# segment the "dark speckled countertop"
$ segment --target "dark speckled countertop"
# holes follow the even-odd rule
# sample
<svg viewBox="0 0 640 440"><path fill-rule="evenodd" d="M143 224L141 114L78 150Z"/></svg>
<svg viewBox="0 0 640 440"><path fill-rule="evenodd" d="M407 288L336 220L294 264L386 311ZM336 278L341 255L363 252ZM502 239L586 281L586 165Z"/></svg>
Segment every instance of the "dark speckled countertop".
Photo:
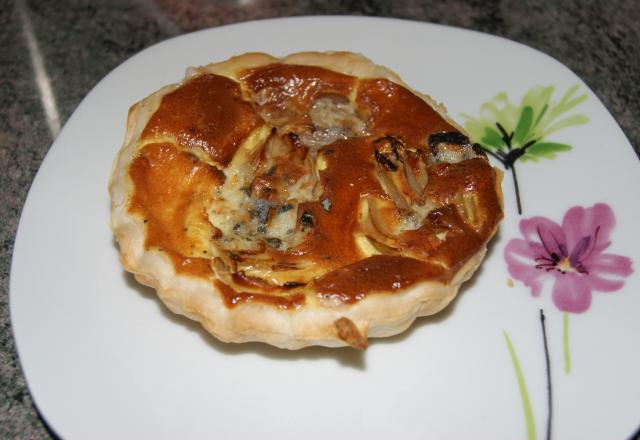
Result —
<svg viewBox="0 0 640 440"><path fill-rule="evenodd" d="M133 54L164 39L195 30L255 19L289 16L339 14L393 17L445 24L499 35L533 47L550 55L566 65L586 82L613 115L638 153L640 143L640 2L636 0L612 0L600 1L468 0L442 1L398 0L391 2L380 0L240 0L175 2L171 0L54 1L0 1L0 252L0 274L2 278L0 296L0 438L44 439L55 437L44 425L32 403L16 355L8 309L10 264L17 225L28 190L42 160L58 132L83 98L102 77Z"/></svg>

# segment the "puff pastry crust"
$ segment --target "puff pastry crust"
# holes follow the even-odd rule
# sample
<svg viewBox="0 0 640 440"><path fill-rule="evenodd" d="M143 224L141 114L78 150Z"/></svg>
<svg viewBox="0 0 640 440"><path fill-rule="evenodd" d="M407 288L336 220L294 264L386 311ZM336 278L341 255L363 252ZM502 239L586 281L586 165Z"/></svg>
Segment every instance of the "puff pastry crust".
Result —
<svg viewBox="0 0 640 440"><path fill-rule="evenodd" d="M172 311L198 321L210 334L225 342L260 341L290 350L312 345L367 347L368 338L395 335L407 329L416 318L437 313L449 304L464 281L470 278L480 263L502 217L501 173L490 166L483 151L469 140L441 106L427 96L410 89L395 73L358 54L343 52L303 52L280 58L261 53L247 53L219 63L189 69L183 82L165 87L131 107L124 142L115 160L110 181L111 227L119 246L123 266L141 283L153 287L164 304Z"/></svg>

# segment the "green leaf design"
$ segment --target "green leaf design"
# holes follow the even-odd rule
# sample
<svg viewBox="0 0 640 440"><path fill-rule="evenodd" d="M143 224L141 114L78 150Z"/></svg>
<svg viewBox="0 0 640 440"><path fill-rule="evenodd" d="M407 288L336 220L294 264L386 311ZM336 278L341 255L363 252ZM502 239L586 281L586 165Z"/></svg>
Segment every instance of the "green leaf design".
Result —
<svg viewBox="0 0 640 440"><path fill-rule="evenodd" d="M545 142L540 143L536 143L529 148L526 153L522 160L530 160L537 161L537 158L540 157L548 159L554 159L556 153L561 152L568 151L572 149L571 145L559 143Z"/></svg>
<svg viewBox="0 0 640 440"><path fill-rule="evenodd" d="M480 141L485 147L496 149L500 149L504 147L504 142L500 133L496 130L490 127L484 127L484 136Z"/></svg>
<svg viewBox="0 0 640 440"><path fill-rule="evenodd" d="M586 116L579 114L565 118L559 121L554 124L543 132L540 136L542 139L552 133L571 126L578 125L586 124L589 120Z"/></svg>
<svg viewBox="0 0 640 440"><path fill-rule="evenodd" d="M564 113L568 112L587 99L586 94L573 98L578 89L579 85L574 85L565 93L558 103L551 105L548 114L541 121L536 131L537 138L541 139L558 130L574 125L579 125L588 122L588 118L582 115L575 115L572 117L566 118L559 122L554 122Z"/></svg>
<svg viewBox="0 0 640 440"><path fill-rule="evenodd" d="M532 107L528 105L521 109L520 117L515 131L514 140L513 138L514 143L522 145L524 140L529 132L531 125L533 121L533 111Z"/></svg>
<svg viewBox="0 0 640 440"><path fill-rule="evenodd" d="M587 123L589 119L581 114L567 114L587 99L587 93L578 95L579 85L574 85L567 90L556 103L553 99L555 88L551 86L537 86L529 89L518 105L513 104L505 92L498 93L489 101L481 105L478 117L463 114L464 126L471 138L477 142L494 158L501 162L505 169L511 172L513 179L519 213L522 213L516 170L516 161L527 161L538 162L542 159L554 159L557 153L565 152L573 149L570 145L546 140L548 136L562 129Z"/></svg>
<svg viewBox="0 0 640 440"><path fill-rule="evenodd" d="M568 90L557 105L556 107L556 111L558 114L567 112L579 104L586 100L587 96L586 94L580 96L576 98L572 99L571 98L577 91L579 87L578 85L574 85Z"/></svg>
<svg viewBox="0 0 640 440"><path fill-rule="evenodd" d="M535 122L532 128L533 129L535 129L538 125L542 119L549 107L548 104L545 104L542 109L540 113L539 113Z"/></svg>
<svg viewBox="0 0 640 440"><path fill-rule="evenodd" d="M488 150L497 151L506 151L522 147L533 141L537 144L545 141L548 136L562 129L587 123L589 119L581 114L565 115L587 99L587 93L578 95L579 85L574 85L567 90L556 103L553 99L555 87L551 86L537 86L530 89L525 95L519 105L513 104L505 92L498 93L492 99L481 106L479 116L475 117L463 113L464 125L471 138L478 142ZM501 134L497 129L498 122L507 133L513 135L510 145L506 145ZM521 156L532 161L534 157L554 158L554 154L530 154L528 153ZM559 150L554 153L567 150Z"/></svg>
<svg viewBox="0 0 640 440"><path fill-rule="evenodd" d="M527 440L536 440L537 438L535 416L534 418L533 408L527 387L525 377L518 356L511 340L507 332L503 330L503 335L506 343L516 378L520 395L523 413L527 436Z"/></svg>

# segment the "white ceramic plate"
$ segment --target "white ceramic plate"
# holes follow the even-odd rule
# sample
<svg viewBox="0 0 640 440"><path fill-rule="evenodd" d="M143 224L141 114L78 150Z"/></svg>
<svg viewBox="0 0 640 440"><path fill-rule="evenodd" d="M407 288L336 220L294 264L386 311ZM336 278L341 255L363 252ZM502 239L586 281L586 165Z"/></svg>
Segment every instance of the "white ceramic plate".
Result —
<svg viewBox="0 0 640 440"><path fill-rule="evenodd" d="M567 68L544 54L503 39L453 28L396 20L347 17L315 17L251 22L189 34L151 47L122 64L97 85L77 109L50 150L31 188L16 238L11 276L11 315L20 358L33 397L44 418L63 438L277 438L282 439L387 438L546 438L548 415L546 363L539 310L545 313L553 407L552 438L621 439L629 436L640 424L639 276L622 267L631 262L638 272L640 205L632 192L640 187L640 168L630 144L596 96ZM517 214L511 173L504 174L506 218L481 270L446 311L433 318L421 319L402 336L373 342L366 352L312 348L293 353L258 344L226 345L213 340L192 323L168 313L150 290L139 286L122 271L109 227L108 180L112 161L122 141L128 106L162 86L180 80L187 66L204 64L247 51L264 51L281 56L298 50L355 50L397 71L407 83L446 103L452 117L464 123L463 113L478 118L482 104L504 91L517 108L527 91L538 85L556 87L551 100L557 102L574 84L585 98L564 115L581 115L572 122L589 122L565 127L545 137L545 141L572 145L572 151L559 151L555 158L516 163L524 212ZM541 297L533 298L528 287L507 270L504 254L508 241L521 237L519 220L544 215L558 224L571 206L590 207L604 201L617 222L611 230L609 253L630 258L603 260L625 283L613 293L594 292L590 308L582 313L564 313L551 299L550 289L561 274L553 266Z"/></svg>

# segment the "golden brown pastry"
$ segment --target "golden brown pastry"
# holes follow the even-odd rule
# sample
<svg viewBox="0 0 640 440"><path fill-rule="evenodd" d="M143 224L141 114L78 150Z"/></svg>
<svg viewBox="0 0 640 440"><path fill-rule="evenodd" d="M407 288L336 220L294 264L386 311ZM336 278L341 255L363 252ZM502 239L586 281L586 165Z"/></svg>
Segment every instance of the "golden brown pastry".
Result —
<svg viewBox="0 0 640 440"><path fill-rule="evenodd" d="M453 299L459 287L476 270L503 215L499 173L490 166L482 150L472 143L431 99L408 88L397 75L357 54L342 52L312 53L297 53L280 59L262 53L248 53L220 63L190 69L181 84L167 86L131 107L125 141L114 164L110 185L112 208L111 226L119 244L123 265L139 282L155 288L161 300L173 311L200 322L214 337L227 342L261 341L291 350L311 345L366 347L368 338L390 336L404 331L417 317L437 313Z"/></svg>

